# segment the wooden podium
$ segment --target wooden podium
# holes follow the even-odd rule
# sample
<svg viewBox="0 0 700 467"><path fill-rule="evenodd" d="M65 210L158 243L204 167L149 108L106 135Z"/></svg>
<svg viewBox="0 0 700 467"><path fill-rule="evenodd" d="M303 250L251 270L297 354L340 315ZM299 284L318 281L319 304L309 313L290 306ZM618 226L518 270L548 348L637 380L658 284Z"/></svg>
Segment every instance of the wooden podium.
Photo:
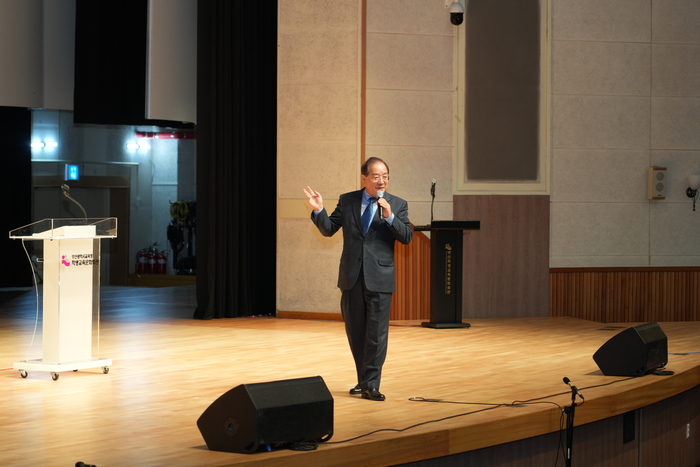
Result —
<svg viewBox="0 0 700 467"><path fill-rule="evenodd" d="M423 322L421 326L435 328L459 328L470 327L471 324L462 322L462 288L463 266L463 231L480 230L480 221L445 220L441 221L434 221L428 226L414 226L414 231L430 231L431 235L430 276L430 322Z"/></svg>
<svg viewBox="0 0 700 467"><path fill-rule="evenodd" d="M80 369L102 367L104 373L108 373L112 360L92 356L94 339L99 354L100 250L100 239L105 238L115 238L117 231L117 218L100 219L45 219L10 232L10 238L26 241L43 241L43 247L43 358L35 360L25 360L14 363L13 368L19 370L23 378L27 376L27 370L50 371L54 380L58 379L59 372L63 370L76 371Z"/></svg>

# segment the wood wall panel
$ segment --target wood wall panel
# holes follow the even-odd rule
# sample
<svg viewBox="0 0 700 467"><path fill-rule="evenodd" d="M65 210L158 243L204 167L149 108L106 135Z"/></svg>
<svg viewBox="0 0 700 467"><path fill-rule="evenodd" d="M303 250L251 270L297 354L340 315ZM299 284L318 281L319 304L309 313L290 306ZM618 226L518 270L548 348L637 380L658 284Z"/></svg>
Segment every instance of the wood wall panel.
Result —
<svg viewBox="0 0 700 467"><path fill-rule="evenodd" d="M641 409L641 433L639 442L640 448L640 458L644 461L643 465L691 466L700 465L700 444L696 440L696 430L700 429L700 386L696 387L680 394L647 407ZM691 435L686 438L688 427Z"/></svg>
<svg viewBox="0 0 700 467"><path fill-rule="evenodd" d="M611 322L690 321L700 320L700 268L672 268L555 268L550 270L550 316L567 316L607 323Z"/></svg>
<svg viewBox="0 0 700 467"><path fill-rule="evenodd" d="M534 317L548 315L549 265L549 232L550 204L548 195L454 195L453 217L457 220L481 220L481 229L464 235L463 315L465 319L476 318Z"/></svg>
<svg viewBox="0 0 700 467"><path fill-rule="evenodd" d="M397 288L392 301L391 320L415 320L420 319L429 320L430 314L430 240L423 232L414 231L412 242L408 245L403 245L397 242L395 249L395 260L396 282Z"/></svg>
<svg viewBox="0 0 700 467"><path fill-rule="evenodd" d="M583 425L575 424L572 451L572 464L577 466L600 467L635 466L645 467L668 466L684 466L691 467L700 465L700 445L695 431L700 423L700 387L697 386L677 395L648 406L635 410L634 438L626 443L623 440L623 414ZM553 465L566 465L561 444L565 441L566 431L562 426L562 432L557 432L445 457L404 464L401 467L455 467L470 466L515 467L537 467ZM690 425L690 438L685 437L687 425ZM578 414L586 410L585 406L575 412Z"/></svg>

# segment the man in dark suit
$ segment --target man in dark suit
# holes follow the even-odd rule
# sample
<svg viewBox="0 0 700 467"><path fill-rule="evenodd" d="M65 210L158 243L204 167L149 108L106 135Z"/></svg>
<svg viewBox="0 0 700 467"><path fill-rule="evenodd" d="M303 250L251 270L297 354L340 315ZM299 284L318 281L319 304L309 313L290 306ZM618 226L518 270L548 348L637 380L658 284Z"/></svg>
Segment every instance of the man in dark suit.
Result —
<svg viewBox="0 0 700 467"><path fill-rule="evenodd" d="M386 358L391 301L395 286L394 251L395 240L407 245L412 239L407 202L386 192L389 181L389 167L380 159L372 156L361 167L361 178L364 189L341 195L333 213L329 216L324 208L321 194L308 187L304 191L310 206L315 210L310 216L322 235L330 237L343 227L343 247L339 270L338 286L341 290L341 310L349 343L356 367L358 384L350 390L350 394L361 394L363 398L376 401L385 401L385 396L379 391L382 367Z"/></svg>

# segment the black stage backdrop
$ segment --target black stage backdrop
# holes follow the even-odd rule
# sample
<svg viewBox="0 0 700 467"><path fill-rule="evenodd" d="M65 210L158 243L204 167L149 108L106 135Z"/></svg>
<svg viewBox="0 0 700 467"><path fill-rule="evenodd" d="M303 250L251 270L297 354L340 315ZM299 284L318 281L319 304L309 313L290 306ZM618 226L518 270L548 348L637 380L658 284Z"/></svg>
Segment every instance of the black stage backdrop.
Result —
<svg viewBox="0 0 700 467"><path fill-rule="evenodd" d="M197 307L193 317L203 319L276 314L276 135L277 55L277 1L246 1L212 0L198 2L197 139Z"/></svg>
<svg viewBox="0 0 700 467"><path fill-rule="evenodd" d="M0 287L24 287L32 285L31 267L20 240L12 240L8 237L10 231L31 223L32 209L31 150L30 146L31 132L31 114L28 108L0 107L0 125L3 143L0 149L3 179L4 208L0 216L0 251L2 255L3 266L0 270ZM27 245L29 250L32 245Z"/></svg>

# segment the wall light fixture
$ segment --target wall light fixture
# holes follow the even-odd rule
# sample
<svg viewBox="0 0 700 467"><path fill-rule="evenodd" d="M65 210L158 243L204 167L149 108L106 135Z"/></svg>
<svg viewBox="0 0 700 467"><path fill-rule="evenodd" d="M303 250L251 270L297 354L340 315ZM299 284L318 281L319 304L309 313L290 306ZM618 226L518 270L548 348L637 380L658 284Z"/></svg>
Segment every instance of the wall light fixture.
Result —
<svg viewBox="0 0 700 467"><path fill-rule="evenodd" d="M58 142L56 141L32 141L29 146L33 149L54 149L58 147Z"/></svg>
<svg viewBox="0 0 700 467"><path fill-rule="evenodd" d="M142 142L142 143L131 142L126 144L126 148L129 150L133 151L138 150L145 151L151 149L151 148L150 144Z"/></svg>
<svg viewBox="0 0 700 467"><path fill-rule="evenodd" d="M687 180L689 186L686 191L686 194L688 197L693 199L693 210L694 212L696 207L696 203L699 194L698 191L700 187L700 175L693 174L688 176Z"/></svg>

